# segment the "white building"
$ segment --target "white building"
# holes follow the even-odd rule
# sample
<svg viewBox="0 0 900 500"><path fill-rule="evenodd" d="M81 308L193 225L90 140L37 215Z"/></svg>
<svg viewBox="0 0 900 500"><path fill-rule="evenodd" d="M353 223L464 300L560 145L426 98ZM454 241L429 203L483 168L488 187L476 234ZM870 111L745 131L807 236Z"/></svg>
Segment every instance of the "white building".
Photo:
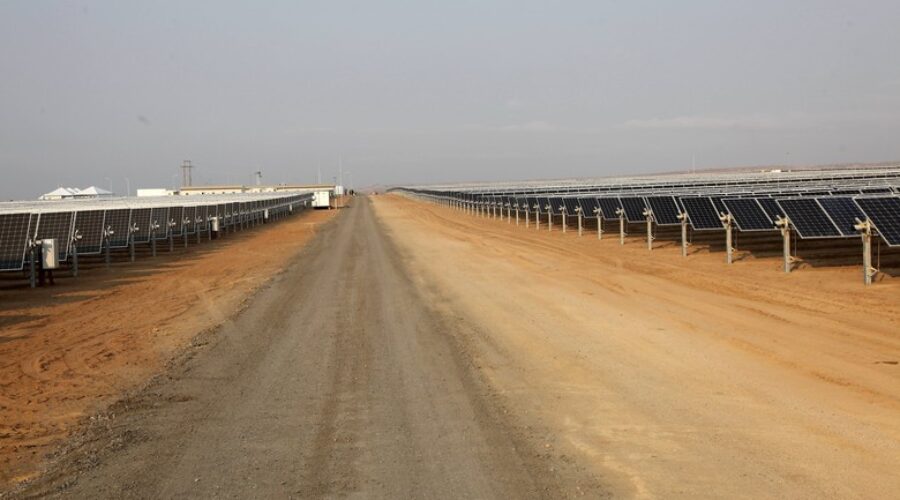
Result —
<svg viewBox="0 0 900 500"><path fill-rule="evenodd" d="M113 197L114 193L95 186L91 186L84 189L64 187L60 187L39 197L40 200L53 200L76 199L85 199L107 197Z"/></svg>

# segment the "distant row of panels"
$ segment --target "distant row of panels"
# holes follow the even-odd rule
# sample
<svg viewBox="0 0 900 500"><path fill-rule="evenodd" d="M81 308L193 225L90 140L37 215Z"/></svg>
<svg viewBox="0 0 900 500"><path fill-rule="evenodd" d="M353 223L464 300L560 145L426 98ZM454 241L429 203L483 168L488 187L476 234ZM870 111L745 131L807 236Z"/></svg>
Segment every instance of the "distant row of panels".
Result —
<svg viewBox="0 0 900 500"><path fill-rule="evenodd" d="M135 206L128 206L129 199L96 201L19 203L14 207L7 205L5 211L0 211L0 271L22 270L29 249L35 240L53 239L57 241L60 261L67 260L75 245L80 255L99 254L106 245L112 248L123 248L132 243L149 243L152 239L163 240L175 235L189 235L209 231L213 222L228 227L258 220L268 215L292 211L296 207L307 207L313 200L313 193L241 196L227 195L192 198L168 197L132 202Z"/></svg>

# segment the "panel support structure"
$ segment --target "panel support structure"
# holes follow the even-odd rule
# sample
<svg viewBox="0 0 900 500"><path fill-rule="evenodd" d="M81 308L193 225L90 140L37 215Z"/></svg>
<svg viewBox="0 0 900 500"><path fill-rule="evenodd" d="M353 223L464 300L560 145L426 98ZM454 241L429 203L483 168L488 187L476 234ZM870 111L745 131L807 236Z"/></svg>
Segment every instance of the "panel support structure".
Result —
<svg viewBox="0 0 900 500"><path fill-rule="evenodd" d="M646 223L646 235L648 251L653 249L653 242L652 225L653 217L652 210L647 209L642 213L645 217Z"/></svg>
<svg viewBox="0 0 900 500"><path fill-rule="evenodd" d="M871 285L878 270L872 266L872 254L871 250L872 232L873 227L871 222L868 219L853 226L860 233L863 245L863 277L865 285Z"/></svg>
<svg viewBox="0 0 900 500"><path fill-rule="evenodd" d="M733 264L733 218L731 214L721 214L719 219L723 222L726 232L726 264Z"/></svg>
<svg viewBox="0 0 900 500"><path fill-rule="evenodd" d="M620 235L620 245L624 245L625 241L625 214L624 209L620 208L615 211L619 217Z"/></svg>
<svg viewBox="0 0 900 500"><path fill-rule="evenodd" d="M791 244L790 242L791 238L790 219L786 217L783 218L779 217L775 223L780 229L783 239L783 268L785 273L790 273L792 269Z"/></svg>

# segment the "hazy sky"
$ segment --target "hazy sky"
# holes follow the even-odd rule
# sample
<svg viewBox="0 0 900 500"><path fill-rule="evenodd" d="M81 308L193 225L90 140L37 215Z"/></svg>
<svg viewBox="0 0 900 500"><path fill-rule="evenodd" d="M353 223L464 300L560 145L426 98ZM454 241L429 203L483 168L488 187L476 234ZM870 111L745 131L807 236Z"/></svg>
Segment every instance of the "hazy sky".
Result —
<svg viewBox="0 0 900 500"><path fill-rule="evenodd" d="M574 1L560 2L500 1L144 2L65 2L4 0L0 10L0 198L32 198L59 185L97 185L124 192L126 176L133 187L172 186L184 158L195 162L195 183L251 183L253 170L262 169L265 182L313 182L320 164L324 180L336 175L339 155L356 184L509 179L639 173L689 168L695 154L697 167L900 160L900 1Z"/></svg>

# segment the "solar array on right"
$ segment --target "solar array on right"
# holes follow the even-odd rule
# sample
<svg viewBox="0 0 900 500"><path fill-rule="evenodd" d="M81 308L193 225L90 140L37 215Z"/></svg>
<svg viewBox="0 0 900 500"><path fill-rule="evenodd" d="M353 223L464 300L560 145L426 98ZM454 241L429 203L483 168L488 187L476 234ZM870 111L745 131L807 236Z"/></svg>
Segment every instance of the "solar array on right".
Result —
<svg viewBox="0 0 900 500"><path fill-rule="evenodd" d="M845 251L848 247L846 243L835 244L833 250L826 241L861 237L865 268L871 270L872 238L879 238L890 246L900 247L900 165L886 167L834 169L687 174L529 182L405 187L398 189L414 196L464 210L484 209L471 201L516 195L529 197L528 210L537 209L550 224L563 215L562 206L569 215L579 207L584 217L596 217L598 240L603 232L603 221L621 221L619 242L626 245L626 236L638 234L646 240L648 250L654 250L654 242L680 239L682 256L690 255L688 248L700 241L709 241L709 232L724 232L726 263L734 263L732 256L739 243L744 251L755 251L780 239L785 273L797 268L794 263L805 258L818 259ZM691 231L706 231L706 235L694 240ZM826 240L805 245L799 240ZM636 224L647 225L636 233ZM759 233L740 238L740 233Z"/></svg>

